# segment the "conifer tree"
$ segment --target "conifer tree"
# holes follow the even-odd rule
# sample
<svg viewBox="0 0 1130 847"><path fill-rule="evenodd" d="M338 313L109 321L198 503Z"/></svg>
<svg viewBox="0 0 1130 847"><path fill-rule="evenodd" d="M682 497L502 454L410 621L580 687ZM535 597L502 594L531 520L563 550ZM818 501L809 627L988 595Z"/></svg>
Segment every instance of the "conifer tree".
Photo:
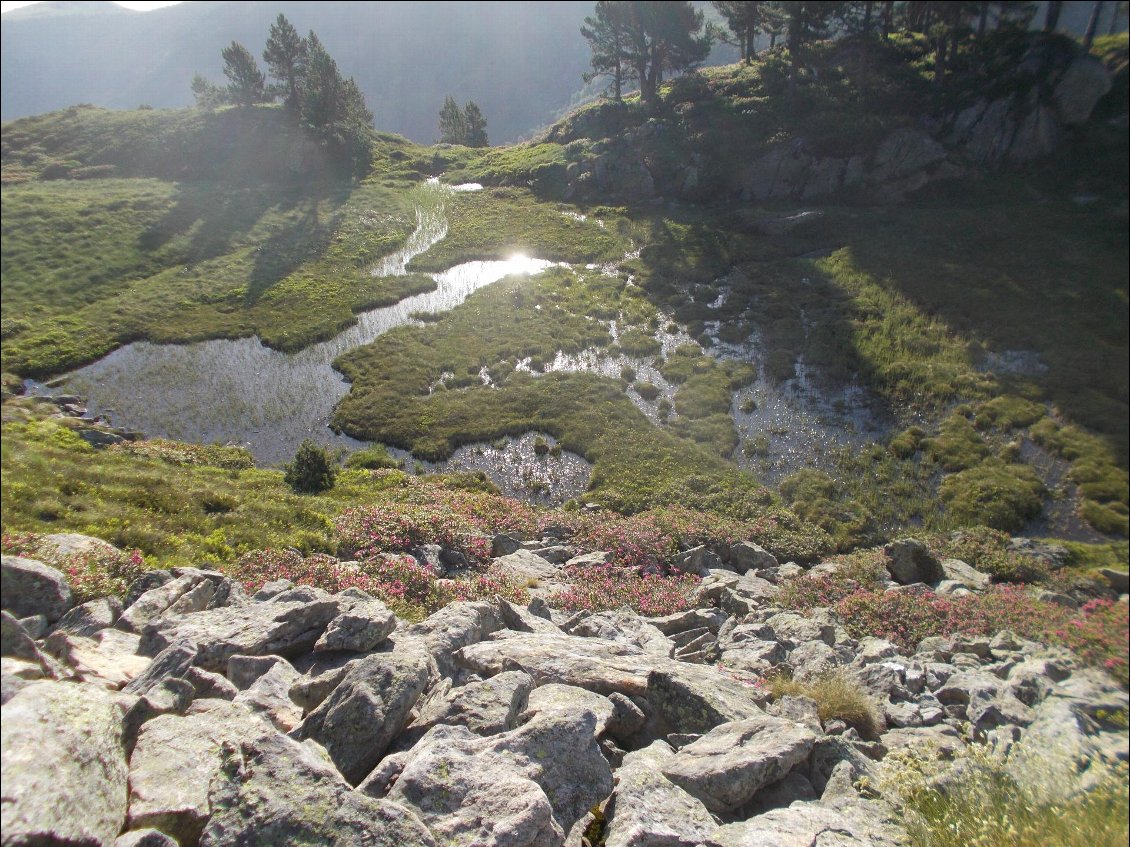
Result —
<svg viewBox="0 0 1130 847"><path fill-rule="evenodd" d="M307 41L300 36L284 15L280 13L275 23L271 26L263 57L272 78L278 81L280 90L287 108L293 111L299 110L301 99L301 84L306 71Z"/></svg>
<svg viewBox="0 0 1130 847"><path fill-rule="evenodd" d="M224 74L229 79L228 94L230 101L242 107L266 101L265 76L259 69L253 55L242 45L234 41L230 45L222 50L222 57L225 63Z"/></svg>
<svg viewBox="0 0 1130 847"><path fill-rule="evenodd" d="M447 96L439 115L440 143L457 144L463 144L466 136L465 115L452 96Z"/></svg>
<svg viewBox="0 0 1130 847"><path fill-rule="evenodd" d="M470 101L465 105L463 114L464 132L464 139L463 143L470 147L486 147L489 143L486 131L487 121L480 108L474 101Z"/></svg>
<svg viewBox="0 0 1130 847"><path fill-rule="evenodd" d="M591 61L592 71L585 74L583 78L586 83L603 76L611 77L611 91L615 102L621 102L624 84L631 79L631 68L626 62L627 38L627 22L630 4L621 0L597 0L595 15L586 17L580 33L589 41L592 52Z"/></svg>

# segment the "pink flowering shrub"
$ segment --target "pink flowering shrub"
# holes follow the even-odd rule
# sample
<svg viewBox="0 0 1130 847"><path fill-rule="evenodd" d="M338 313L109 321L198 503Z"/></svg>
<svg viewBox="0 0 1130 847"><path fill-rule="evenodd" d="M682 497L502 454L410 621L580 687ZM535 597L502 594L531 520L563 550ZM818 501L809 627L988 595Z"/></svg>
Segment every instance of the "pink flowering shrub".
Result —
<svg viewBox="0 0 1130 847"><path fill-rule="evenodd" d="M4 554L29 557L43 561L62 572L71 588L75 604L80 604L99 597L112 596L123 597L128 589L130 584L144 573L146 566L140 551L119 552L101 551L70 554L66 556L53 555L40 541L41 536L33 533L3 534L0 546Z"/></svg>
<svg viewBox="0 0 1130 847"><path fill-rule="evenodd" d="M432 611L457 600L479 600L500 597L519 603L528 602L528 595L522 583L493 569L458 580L443 580L411 556L384 554L353 563L343 563L322 553L304 557L292 550L261 550L247 553L227 569L228 576L241 582L250 594L269 582L283 578L299 585L311 585L335 594L350 587L363 590L386 603L403 616L420 617L421 612Z"/></svg>
<svg viewBox="0 0 1130 847"><path fill-rule="evenodd" d="M645 616L663 616L691 608L693 594L699 583L698 577L687 575L662 576L653 574L639 574L611 566L569 568L570 587L549 598L548 602L555 607L576 611L585 610L594 612L612 610L627 606Z"/></svg>
<svg viewBox="0 0 1130 847"><path fill-rule="evenodd" d="M949 597L932 594L859 590L838 601L833 607L853 637L876 636L886 638L909 652L925 637L950 634L989 635L1006 628L1025 638L1071 648L1085 663L1106 668L1124 687L1129 684L1128 663L1130 636L1127 605L1107 600L1092 600L1076 611L1039 600L1021 586L1001 586L981 594Z"/></svg>
<svg viewBox="0 0 1130 847"><path fill-rule="evenodd" d="M491 543L470 520L452 509L443 506L388 503L349 509L336 519L335 524L341 543L345 549L362 558L374 556L379 553L406 551L418 545L433 543L463 552L472 562L485 563L490 557Z"/></svg>

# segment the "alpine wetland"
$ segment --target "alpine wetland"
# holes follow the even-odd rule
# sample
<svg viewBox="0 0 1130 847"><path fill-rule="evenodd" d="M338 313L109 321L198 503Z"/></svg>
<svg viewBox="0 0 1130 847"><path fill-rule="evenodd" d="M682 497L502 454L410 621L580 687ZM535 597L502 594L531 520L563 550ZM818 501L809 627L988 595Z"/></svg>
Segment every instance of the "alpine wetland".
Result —
<svg viewBox="0 0 1130 847"><path fill-rule="evenodd" d="M0 154L2 832L3 847L216 847L277 844L409 847L1124 847L1130 837L1130 16L1126 2L648 2L44 2L3 3Z"/></svg>

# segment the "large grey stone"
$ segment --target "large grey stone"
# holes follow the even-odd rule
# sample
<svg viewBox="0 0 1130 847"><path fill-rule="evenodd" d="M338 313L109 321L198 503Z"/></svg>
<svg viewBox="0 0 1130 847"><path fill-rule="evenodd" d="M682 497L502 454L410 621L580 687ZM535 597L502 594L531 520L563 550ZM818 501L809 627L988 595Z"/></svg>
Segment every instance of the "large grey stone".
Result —
<svg viewBox="0 0 1130 847"><path fill-rule="evenodd" d="M324 747L347 781L354 785L360 782L378 762L394 737L402 731L408 722L410 712L434 676L435 667L420 641L408 641L392 652L370 654L353 665L330 695L311 713L295 731L297 737L314 739Z"/></svg>
<svg viewBox="0 0 1130 847"><path fill-rule="evenodd" d="M267 720L282 732L289 732L301 723L303 716L302 709L289 698L289 690L301 679L301 675L285 660L275 656L276 662L252 683L234 696L233 702L243 705L252 712Z"/></svg>
<svg viewBox="0 0 1130 847"><path fill-rule="evenodd" d="M142 630L141 651L147 655L155 655L170 644L187 642L197 646L196 664L206 670L222 673L232 655L265 655L272 654L288 657L308 652L338 613L337 603L331 600L316 600L311 602L253 602L237 606L223 607L180 616L159 617L146 624ZM144 602L144 596L124 614L123 618Z"/></svg>
<svg viewBox="0 0 1130 847"><path fill-rule="evenodd" d="M741 541L731 545L729 552L730 563L733 568L740 573L745 573L751 570L757 570L778 567L779 563L776 557L756 543L749 541ZM822 214L820 213L806 213L811 214Z"/></svg>
<svg viewBox="0 0 1130 847"><path fill-rule="evenodd" d="M315 651L343 650L357 652L367 652L375 649L393 632L397 624L396 616L379 600L370 600L355 605L332 620L314 646Z"/></svg>
<svg viewBox="0 0 1130 847"><path fill-rule="evenodd" d="M0 596L3 608L17 618L43 614L50 623L58 620L73 604L73 595L64 575L56 569L34 559L12 556L0 556Z"/></svg>
<svg viewBox="0 0 1130 847"><path fill-rule="evenodd" d="M494 605L486 602L457 602L444 607L431 615L424 621L409 627L404 631L406 637L418 637L423 639L432 655L441 673L450 676L455 670L454 657L459 649L479 642L503 627L498 612Z"/></svg>
<svg viewBox="0 0 1130 847"><path fill-rule="evenodd" d="M786 808L772 810L746 821L722 826L704 841L704 847L900 847L905 844L905 838L889 810L880 804L856 801L829 803L798 802Z"/></svg>
<svg viewBox="0 0 1130 847"><path fill-rule="evenodd" d="M353 792L328 761L308 745L295 742L265 726L259 734L221 745L223 763L208 795L213 810L200 841L200 847L226 847L230 845L323 844L338 847L435 847L435 839L416 816L402 806Z"/></svg>
<svg viewBox="0 0 1130 847"><path fill-rule="evenodd" d="M645 696L648 689L647 673L651 657L637 645L592 638L585 638L545 633L518 633L503 631L494 634L490 639L464 647L456 652L455 659L459 666L487 676L492 676L510 667L518 667L530 674L538 685L552 682L578 686L605 695L615 692Z"/></svg>
<svg viewBox="0 0 1130 847"><path fill-rule="evenodd" d="M66 631L78 636L91 637L99 631L113 626L122 613L122 604L116 597L104 597L95 599L69 610L55 625L54 631Z"/></svg>
<svg viewBox="0 0 1130 847"><path fill-rule="evenodd" d="M886 556L886 566L893 579L903 585L909 585L919 583L932 583L947 578L939 560L923 543L915 539L900 539L889 543L882 548Z"/></svg>
<svg viewBox="0 0 1130 847"><path fill-rule="evenodd" d="M791 721L762 714L755 717L718 726L697 741L682 748L662 769L666 777L702 801L708 809L721 813L735 810L751 800L761 788L782 778L795 766L806 760L817 737L810 729Z"/></svg>
<svg viewBox="0 0 1130 847"><path fill-rule="evenodd" d="M45 642L46 649L68 667L76 677L84 681L116 689L122 688L147 670L151 662L149 658L137 655L139 639L135 635L109 629L104 629L95 633L96 638L87 638L73 635L64 631L54 632Z"/></svg>
<svg viewBox="0 0 1130 847"><path fill-rule="evenodd" d="M1080 55L1073 59L1055 86L1052 93L1052 101L1057 118L1063 123L1069 126L1079 126L1086 122L1098 101L1110 90L1112 85L1110 75L1102 62L1092 56Z"/></svg>
<svg viewBox="0 0 1130 847"><path fill-rule="evenodd" d="M664 741L656 741L648 747L628 754L616 774L616 786L606 810L605 847L695 847L717 828L715 821L703 803L663 776L662 769L675 753Z"/></svg>
<svg viewBox="0 0 1130 847"><path fill-rule="evenodd" d="M112 842L120 833L127 814L128 770L123 743L124 702L117 696L92 686L46 681L26 686L4 705L0 722L0 757L2 767L0 811L4 844L44 844L99 845Z"/></svg>
<svg viewBox="0 0 1130 847"><path fill-rule="evenodd" d="M425 730L437 724L465 726L476 734L485 736L514 729L533 689L533 679L523 671L508 671L487 679L473 682L446 692L444 696L431 699L420 708L410 729Z"/></svg>
<svg viewBox="0 0 1130 847"><path fill-rule="evenodd" d="M571 716L558 713L541 714L519 729L486 738L478 738L462 727L435 726L399 763L404 766L387 797L415 811L445 844L471 845L484 844L527 845L560 844L572 825L612 792L612 774L596 740L596 721L592 713L584 710Z"/></svg>
<svg viewBox="0 0 1130 847"><path fill-rule="evenodd" d="M210 783L220 772L222 761L221 747L224 742L238 743L242 738L253 737L262 731L261 725L245 708L217 700L207 711L185 716L165 715L153 718L142 726L130 760L130 788L129 825L131 829L154 828L173 836L180 844L196 844L212 811L208 796Z"/></svg>

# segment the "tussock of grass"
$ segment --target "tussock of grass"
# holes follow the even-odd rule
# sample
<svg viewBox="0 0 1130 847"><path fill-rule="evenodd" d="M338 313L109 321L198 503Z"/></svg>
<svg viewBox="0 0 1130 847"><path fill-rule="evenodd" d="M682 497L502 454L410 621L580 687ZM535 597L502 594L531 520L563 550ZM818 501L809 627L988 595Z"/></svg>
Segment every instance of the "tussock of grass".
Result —
<svg viewBox="0 0 1130 847"><path fill-rule="evenodd" d="M1094 788L1056 803L1042 802L1015 782L1000 761L986 751L976 751L963 759L941 765L947 770L960 769L960 777L945 780L940 786L931 780L938 767L907 761L888 766L883 782L889 792L901 800L901 816L914 847L1047 847L1122 847L1130 834L1126 764L1112 767L1093 762L1090 767L1107 771ZM1065 783L1076 779L1075 762L1049 762L1052 774L1059 770Z"/></svg>
<svg viewBox="0 0 1130 847"><path fill-rule="evenodd" d="M876 737L882 727L882 719L873 698L858 684L839 672L831 672L811 681L801 682L794 680L783 674L771 675L765 681L766 687L775 700L785 696L802 696L815 700L818 706L818 716L822 723L834 720L841 720L853 727L865 738Z"/></svg>

